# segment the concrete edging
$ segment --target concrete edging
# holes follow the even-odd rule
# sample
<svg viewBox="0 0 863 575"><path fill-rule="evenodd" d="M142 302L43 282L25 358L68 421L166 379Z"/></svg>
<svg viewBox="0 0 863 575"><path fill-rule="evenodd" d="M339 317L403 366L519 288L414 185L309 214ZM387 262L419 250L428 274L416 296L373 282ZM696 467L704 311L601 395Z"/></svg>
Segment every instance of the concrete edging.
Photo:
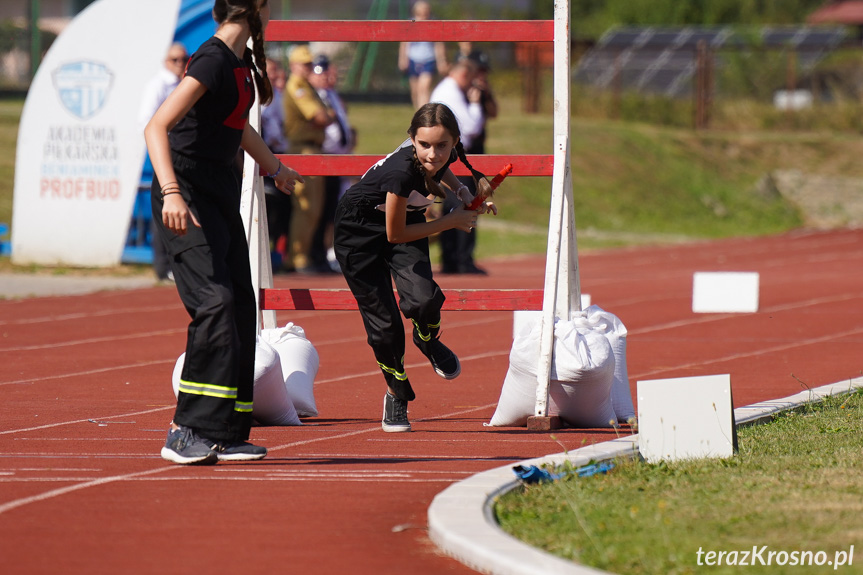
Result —
<svg viewBox="0 0 863 575"><path fill-rule="evenodd" d="M529 546L501 530L494 519L493 506L496 498L520 485L512 470L514 463L480 473L450 486L435 497L428 510L429 537L442 551L473 569L494 575L593 575L606 572L574 563ZM823 386L780 399L766 401L734 409L736 426L764 423L779 412L795 408L811 401L819 401L825 397L847 393L863 387L863 378L856 378ZM632 435L566 452L519 462L524 465L560 464L567 460L575 467L620 457L635 457L638 452L638 435Z"/></svg>

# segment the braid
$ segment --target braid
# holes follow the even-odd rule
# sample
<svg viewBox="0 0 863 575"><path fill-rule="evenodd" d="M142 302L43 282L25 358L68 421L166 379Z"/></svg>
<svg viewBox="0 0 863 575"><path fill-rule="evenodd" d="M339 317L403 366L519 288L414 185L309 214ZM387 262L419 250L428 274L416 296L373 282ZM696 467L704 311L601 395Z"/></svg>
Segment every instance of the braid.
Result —
<svg viewBox="0 0 863 575"><path fill-rule="evenodd" d="M455 147L458 157L463 164L469 169L475 181L477 192L477 196L488 197L492 196L493 190L485 175L474 169L467 159L462 142L460 140Z"/></svg>
<svg viewBox="0 0 863 575"><path fill-rule="evenodd" d="M254 64L253 72L260 99L262 105L268 104L272 101L273 91L266 69L266 59L264 47L264 39L261 19L258 10L255 10L249 14L247 21L250 29L253 45Z"/></svg>

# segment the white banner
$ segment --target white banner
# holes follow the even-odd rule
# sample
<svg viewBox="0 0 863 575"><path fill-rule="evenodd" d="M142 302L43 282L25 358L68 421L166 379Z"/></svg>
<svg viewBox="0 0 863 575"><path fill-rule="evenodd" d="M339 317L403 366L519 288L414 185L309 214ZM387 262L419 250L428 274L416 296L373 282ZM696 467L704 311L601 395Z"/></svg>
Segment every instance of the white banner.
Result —
<svg viewBox="0 0 863 575"><path fill-rule="evenodd" d="M12 261L17 264L65 265L99 267L119 264L138 187L145 145L137 120L143 88L161 67L175 30L181 0L148 0L142 3L125 0L97 0L73 19L53 44L41 64L27 96L18 132L12 227Z"/></svg>

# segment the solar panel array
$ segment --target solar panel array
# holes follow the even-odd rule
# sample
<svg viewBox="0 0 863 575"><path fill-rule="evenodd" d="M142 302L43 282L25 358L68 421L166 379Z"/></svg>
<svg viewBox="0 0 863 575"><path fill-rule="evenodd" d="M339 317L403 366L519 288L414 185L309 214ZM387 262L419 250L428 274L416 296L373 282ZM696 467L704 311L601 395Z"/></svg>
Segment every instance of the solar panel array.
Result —
<svg viewBox="0 0 863 575"><path fill-rule="evenodd" d="M623 27L611 30L602 36L598 43L581 58L575 70L574 81L606 89L617 88L677 97L688 95L692 89L692 79L697 67L696 52L701 42L714 52L723 48L763 47L770 49L792 49L797 51L799 65L803 71L810 69L842 42L846 35L843 27L764 27L753 40L747 41L730 27L638 28Z"/></svg>

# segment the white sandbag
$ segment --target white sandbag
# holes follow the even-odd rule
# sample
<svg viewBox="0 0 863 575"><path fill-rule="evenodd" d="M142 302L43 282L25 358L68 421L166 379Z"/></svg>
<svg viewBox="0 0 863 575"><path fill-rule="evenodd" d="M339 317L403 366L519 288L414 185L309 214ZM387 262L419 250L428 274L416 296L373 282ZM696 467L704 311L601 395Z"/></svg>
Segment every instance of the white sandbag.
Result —
<svg viewBox="0 0 863 575"><path fill-rule="evenodd" d="M635 411L628 376L626 356L626 344L627 329L617 316L596 306L590 306L585 311L595 330L604 332L611 345L615 358L614 380L611 391L612 404L618 423L625 423L630 419L635 417Z"/></svg>
<svg viewBox="0 0 863 575"><path fill-rule="evenodd" d="M179 385L184 364L185 352L183 352L179 357L175 364L172 375L172 385L175 398L177 398L179 393Z"/></svg>
<svg viewBox="0 0 863 575"><path fill-rule="evenodd" d="M581 312L570 321L555 322L555 353L550 377L549 394L549 415L560 415L562 420L574 427L596 428L613 426L617 421L611 399L611 391L614 380L615 359L613 350L605 334L597 329L586 312Z"/></svg>
<svg viewBox="0 0 863 575"><path fill-rule="evenodd" d="M257 341L255 360L255 373L253 414L253 419L261 425L270 426L284 426L301 425L297 412L285 388L281 365L278 352L266 341L259 337Z"/></svg>
<svg viewBox="0 0 863 575"><path fill-rule="evenodd" d="M549 389L549 415L559 415L567 424L578 427L609 427L616 418L611 401L610 391L613 382L615 359L613 350L603 331L596 331L586 312L575 312L569 321L555 320L554 358ZM536 377L539 357L541 318L536 316L528 320L529 325L521 325L510 352L510 363L496 411L489 423L493 426L525 426L528 417L534 415L537 382Z"/></svg>
<svg viewBox="0 0 863 575"><path fill-rule="evenodd" d="M318 415L314 394L314 382L319 366L319 355L310 341L306 338L304 329L289 322L283 328L267 329L262 330L261 338L269 343L277 352L279 357L287 393L300 417L314 417Z"/></svg>
<svg viewBox="0 0 863 575"><path fill-rule="evenodd" d="M256 347L254 377L253 419L258 424L268 426L287 426L302 425L285 388L278 352L266 342L258 338ZM179 386L185 358L185 352L178 358L173 371L172 382L175 398L179 392Z"/></svg>

